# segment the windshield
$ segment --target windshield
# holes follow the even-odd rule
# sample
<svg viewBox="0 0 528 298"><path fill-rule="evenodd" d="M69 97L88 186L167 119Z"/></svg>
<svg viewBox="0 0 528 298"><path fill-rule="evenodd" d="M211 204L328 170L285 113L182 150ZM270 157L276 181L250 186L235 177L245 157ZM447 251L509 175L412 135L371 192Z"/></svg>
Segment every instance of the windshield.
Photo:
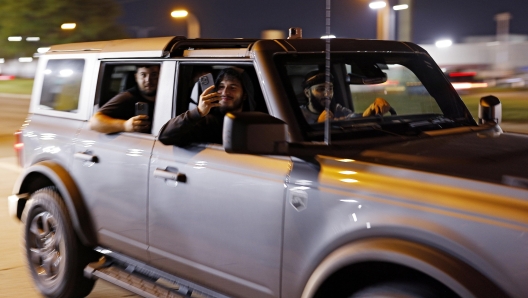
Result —
<svg viewBox="0 0 528 298"><path fill-rule="evenodd" d="M291 54L281 55L275 58L283 76L282 80L289 95L290 101L297 115L297 119L310 140L321 140L326 117L330 118L332 139L358 138L381 135L416 135L423 131L440 129L472 124L466 108L439 68L424 54L364 54L331 54L330 84L326 85L325 62L323 54ZM374 130L380 133L364 133L370 130ZM324 109L329 102L329 113Z"/></svg>

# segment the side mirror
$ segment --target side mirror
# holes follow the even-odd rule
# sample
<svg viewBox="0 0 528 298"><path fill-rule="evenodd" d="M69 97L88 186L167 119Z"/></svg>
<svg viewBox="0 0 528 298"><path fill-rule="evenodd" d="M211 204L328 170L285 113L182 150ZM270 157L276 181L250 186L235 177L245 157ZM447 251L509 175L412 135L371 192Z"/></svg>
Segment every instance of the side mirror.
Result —
<svg viewBox="0 0 528 298"><path fill-rule="evenodd" d="M481 98L480 100L478 114L479 119L477 124L483 124L487 122L493 122L497 124L501 123L502 117L502 108L500 100L494 96L490 95Z"/></svg>
<svg viewBox="0 0 528 298"><path fill-rule="evenodd" d="M286 154L288 150L287 137L287 126L285 122L267 114L259 112L238 112L236 113L228 113L225 115L223 129L223 144L226 152L231 153L259 154L270 155L282 155Z"/></svg>

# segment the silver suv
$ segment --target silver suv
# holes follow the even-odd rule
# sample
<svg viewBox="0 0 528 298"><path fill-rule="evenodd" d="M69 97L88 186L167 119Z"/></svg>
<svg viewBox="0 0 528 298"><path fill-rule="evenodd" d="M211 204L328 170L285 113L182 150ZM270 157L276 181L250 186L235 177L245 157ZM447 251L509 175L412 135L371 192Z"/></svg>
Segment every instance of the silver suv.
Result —
<svg viewBox="0 0 528 298"><path fill-rule="evenodd" d="M88 295L98 277L147 297L369 297L378 295L416 297L528 297L528 135L503 133L499 125L501 116L500 100L492 96L482 98L478 121L474 119L440 69L422 47L406 42L342 39L325 40L296 38L276 40L225 39L185 39L180 36L56 45L39 59L28 119L19 133L19 157L23 171L8 200L10 213L25 222L24 241L29 270L38 289L46 297L78 297ZM226 114L222 144L194 144L183 147L164 145L156 139L165 122L197 105L196 74L207 67L214 76L225 67L240 67L250 76L254 89L255 106L252 111ZM88 120L106 101L134 84L132 77L137 65L156 64L161 68L151 133L105 134L90 130ZM305 74L327 66L325 51L328 45L335 103L354 111L363 111L376 97L383 97L393 107L393 114L382 116L352 117L313 123L305 119L302 109L308 102L302 84Z"/></svg>

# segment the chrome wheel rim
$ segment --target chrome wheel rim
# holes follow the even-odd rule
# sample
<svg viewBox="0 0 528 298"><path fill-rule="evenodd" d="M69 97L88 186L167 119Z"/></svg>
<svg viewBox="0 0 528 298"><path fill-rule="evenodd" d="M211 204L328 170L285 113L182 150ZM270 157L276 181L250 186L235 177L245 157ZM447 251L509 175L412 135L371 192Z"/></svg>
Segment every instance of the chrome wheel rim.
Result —
<svg viewBox="0 0 528 298"><path fill-rule="evenodd" d="M61 272L64 265L62 252L64 251L64 244L63 235L56 219L50 212L45 211L36 215L32 220L30 224L28 236L28 246L29 261L30 265L37 276L43 283L53 283Z"/></svg>

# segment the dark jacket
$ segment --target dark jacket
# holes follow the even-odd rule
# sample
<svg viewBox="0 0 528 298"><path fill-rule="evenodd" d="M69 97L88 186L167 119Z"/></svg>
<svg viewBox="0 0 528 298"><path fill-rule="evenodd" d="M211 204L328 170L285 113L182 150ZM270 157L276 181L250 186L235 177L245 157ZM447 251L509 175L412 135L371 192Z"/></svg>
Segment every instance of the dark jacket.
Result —
<svg viewBox="0 0 528 298"><path fill-rule="evenodd" d="M110 117L118 119L127 120L132 117L136 115L135 108L135 104L138 102L145 102L148 106L148 115L150 120L153 119L154 109L155 103L143 97L137 87L132 87L134 88L129 89L124 92L120 93L111 99L98 110L98 112Z"/></svg>
<svg viewBox="0 0 528 298"><path fill-rule="evenodd" d="M186 146L192 143L213 143L222 144L222 135L224 115L217 109L210 110L210 113L203 117L201 117L196 107L168 121L161 129L158 137L159 141L166 145L176 145L181 147Z"/></svg>

